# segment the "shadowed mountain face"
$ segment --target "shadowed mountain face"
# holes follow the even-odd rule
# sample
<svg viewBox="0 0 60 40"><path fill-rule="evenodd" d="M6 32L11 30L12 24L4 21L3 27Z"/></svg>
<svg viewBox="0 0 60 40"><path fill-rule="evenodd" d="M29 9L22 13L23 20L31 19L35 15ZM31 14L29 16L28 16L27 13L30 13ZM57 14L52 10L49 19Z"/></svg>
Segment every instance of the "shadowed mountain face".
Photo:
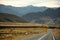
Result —
<svg viewBox="0 0 60 40"><path fill-rule="evenodd" d="M26 21L22 18L15 15L4 13L0 13L0 22L24 22L22 23L26 22L28 21Z"/></svg>
<svg viewBox="0 0 60 40"><path fill-rule="evenodd" d="M34 13L29 13L23 16L23 19L24 17L27 21L32 22L44 24L60 24L60 8L49 8L43 12L34 12L36 13L32 12Z"/></svg>
<svg viewBox="0 0 60 40"><path fill-rule="evenodd" d="M9 6L1 4L0 5L0 12L3 13L9 13L14 14L20 16L24 15L31 12L38 12L38 11L42 12L46 10L48 8L46 7L36 7L31 5L26 7L17 7Z"/></svg>
<svg viewBox="0 0 60 40"><path fill-rule="evenodd" d="M42 23L42 24L59 24L60 23L60 8L47 8L47 7L36 7L31 5L26 7L13 7L13 6L6 6L6 5L2 5L2 4L0 4L0 12L1 12L0 14L2 13L10 13L10 14L14 14L18 16L22 16L25 19L30 22L29 22ZM16 21L15 18L12 18L12 19L8 18L9 20L12 20L13 19L14 22ZM22 20L20 18L16 18L17 20ZM3 19L1 19L2 21ZM5 14L4 14L5 15ZM6 14L7 15L7 14ZM1 16L1 15L0 16ZM0 17L1 18L1 17ZM5 18L6 19L6 18ZM15 21L14 21L15 20Z"/></svg>

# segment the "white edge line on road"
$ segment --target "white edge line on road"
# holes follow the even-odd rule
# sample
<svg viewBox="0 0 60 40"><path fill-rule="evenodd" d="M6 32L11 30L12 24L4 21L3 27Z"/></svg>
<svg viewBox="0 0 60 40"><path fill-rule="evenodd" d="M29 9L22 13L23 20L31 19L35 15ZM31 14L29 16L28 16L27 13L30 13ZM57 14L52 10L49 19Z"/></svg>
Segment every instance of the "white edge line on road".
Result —
<svg viewBox="0 0 60 40"><path fill-rule="evenodd" d="M55 37L53 35L53 40L55 40Z"/></svg>
<svg viewBox="0 0 60 40"><path fill-rule="evenodd" d="M40 40L44 38L44 37L48 35L48 33L42 36L42 37L37 40Z"/></svg>
<svg viewBox="0 0 60 40"><path fill-rule="evenodd" d="M52 32L53 40L55 40L55 38L53 34Z"/></svg>

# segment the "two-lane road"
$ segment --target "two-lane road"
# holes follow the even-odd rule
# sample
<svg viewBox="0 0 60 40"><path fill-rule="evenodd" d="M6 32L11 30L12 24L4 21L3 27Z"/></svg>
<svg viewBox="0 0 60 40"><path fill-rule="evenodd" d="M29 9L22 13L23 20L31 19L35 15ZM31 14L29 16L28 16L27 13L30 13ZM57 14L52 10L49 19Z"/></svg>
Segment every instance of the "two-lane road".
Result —
<svg viewBox="0 0 60 40"><path fill-rule="evenodd" d="M23 40L56 40L52 32L52 29L48 29L48 30L46 33L42 34L38 34L33 36L33 35L26 38L20 39Z"/></svg>

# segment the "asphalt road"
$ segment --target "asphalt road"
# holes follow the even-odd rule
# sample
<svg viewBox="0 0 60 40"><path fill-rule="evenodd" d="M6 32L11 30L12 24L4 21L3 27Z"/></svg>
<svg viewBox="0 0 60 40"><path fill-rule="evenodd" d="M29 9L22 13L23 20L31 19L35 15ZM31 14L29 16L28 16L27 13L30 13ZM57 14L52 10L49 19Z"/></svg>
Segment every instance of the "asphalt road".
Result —
<svg viewBox="0 0 60 40"><path fill-rule="evenodd" d="M26 38L20 39L23 40L56 40L52 32L52 29L48 29L48 31L46 33L33 35Z"/></svg>

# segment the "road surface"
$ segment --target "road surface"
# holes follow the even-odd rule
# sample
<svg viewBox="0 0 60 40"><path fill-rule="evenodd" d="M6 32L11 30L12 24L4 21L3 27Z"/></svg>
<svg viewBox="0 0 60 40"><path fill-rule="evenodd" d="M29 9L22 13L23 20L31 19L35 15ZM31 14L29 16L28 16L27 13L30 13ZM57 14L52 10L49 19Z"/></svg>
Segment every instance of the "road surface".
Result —
<svg viewBox="0 0 60 40"><path fill-rule="evenodd" d="M52 32L52 29L48 29L48 31L46 33L42 34L37 34L33 36L33 35L26 38L20 39L23 40L56 40Z"/></svg>

